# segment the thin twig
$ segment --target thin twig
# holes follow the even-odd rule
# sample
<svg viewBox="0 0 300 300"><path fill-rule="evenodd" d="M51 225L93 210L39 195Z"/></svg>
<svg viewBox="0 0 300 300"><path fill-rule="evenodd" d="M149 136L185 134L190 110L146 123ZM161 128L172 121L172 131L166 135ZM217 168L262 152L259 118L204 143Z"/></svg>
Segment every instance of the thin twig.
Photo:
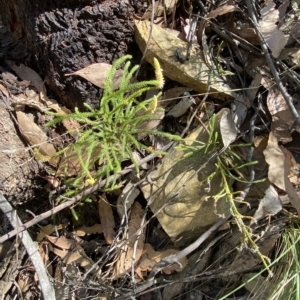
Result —
<svg viewBox="0 0 300 300"><path fill-rule="evenodd" d="M107 179L105 179L94 185L86 189L76 196L70 198L65 202L37 216L30 221L18 227L18 232L16 229L0 237L0 243L2 243L8 239L36 224L45 219L53 215L66 208L71 206L75 203L79 201L83 198L97 191L107 184L105 183L118 179L123 175L127 174L137 167L133 164L121 171L115 176L114 174ZM144 158L145 159L140 160L139 165L141 165L157 157L160 154L153 153ZM164 151L168 150L174 143L170 143L160 150Z"/></svg>
<svg viewBox="0 0 300 300"><path fill-rule="evenodd" d="M250 17L249 19L252 23L253 24L259 40L262 49L267 62L272 74L279 89L291 113L294 118L294 123L292 127L296 124L300 127L300 118L296 109L293 104L293 102L292 98L288 93L281 80L279 74L276 69L268 49L268 47L264 39L262 34L259 29L256 17L254 13L253 5L253 1L249 0L246 0L248 11ZM299 132L300 131L299 127L295 129Z"/></svg>
<svg viewBox="0 0 300 300"><path fill-rule="evenodd" d="M22 223L16 212L12 207L5 197L0 192L0 208L9 220L12 226L17 230L19 238L20 238L30 258L39 279L39 282L44 299L54 300L56 299L55 294L54 288L49 279L42 259L40 254L27 231L20 232L19 227Z"/></svg>
<svg viewBox="0 0 300 300"><path fill-rule="evenodd" d="M146 55L152 35L153 26L154 20L154 14L155 4L155 0L152 0L152 7L151 18L150 27L149 36L147 42L142 58L140 62L139 67L136 72L135 77L136 80L139 73L141 66L142 63Z"/></svg>
<svg viewBox="0 0 300 300"><path fill-rule="evenodd" d="M171 255L163 259L158 263L154 266L147 279L145 283L135 289L135 291L115 298L113 299L118 300L124 300L129 299L136 294L141 292L152 286L155 282L155 275L159 272L164 268L174 263L178 263L181 259L185 257L200 246L204 241L221 226L231 217L231 214L227 214L226 216L214 224L194 242L190 245L181 251L176 254Z"/></svg>

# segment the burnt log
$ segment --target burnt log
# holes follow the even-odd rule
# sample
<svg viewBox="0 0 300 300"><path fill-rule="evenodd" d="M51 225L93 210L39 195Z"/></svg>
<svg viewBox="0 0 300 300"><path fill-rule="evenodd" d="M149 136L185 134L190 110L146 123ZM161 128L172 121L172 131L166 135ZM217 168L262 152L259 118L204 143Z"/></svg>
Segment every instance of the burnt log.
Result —
<svg viewBox="0 0 300 300"><path fill-rule="evenodd" d="M71 73L93 63L103 62L111 63L124 54L130 52L128 48L137 48L133 39L133 16L134 10L127 0L96 1L70 0L59 1L29 0L0 0L1 9L0 14L0 53L3 58L21 62L34 68L43 78L48 87L64 105L71 109L75 106L81 107L84 101L93 106L98 105L101 95L101 91L90 83L76 76L64 77L66 73Z"/></svg>
<svg viewBox="0 0 300 300"><path fill-rule="evenodd" d="M27 65L39 73L46 85L48 94L72 110L76 106L81 108L84 102L97 108L102 91L91 83L77 76L66 77L65 74L74 72L91 64L101 62L112 63L118 58L127 53L137 54L140 59L139 50L134 41L133 34L134 27L133 18L134 9L127 0L96 1L90 0L9 0L0 0L1 9L0 14L0 80L2 79L1 72L13 72L5 62L10 60ZM34 193L34 179L39 171L37 167L32 168L29 152L25 150L27 145L22 139L15 124L7 111L7 106L1 103L0 108L0 113L6 125L1 127L0 160L1 165L0 178L0 191L14 204L24 203L32 198ZM8 151L23 148L23 152L18 154L18 158L14 158L14 166ZM2 94L0 102L4 99ZM9 131L12 136L8 135Z"/></svg>

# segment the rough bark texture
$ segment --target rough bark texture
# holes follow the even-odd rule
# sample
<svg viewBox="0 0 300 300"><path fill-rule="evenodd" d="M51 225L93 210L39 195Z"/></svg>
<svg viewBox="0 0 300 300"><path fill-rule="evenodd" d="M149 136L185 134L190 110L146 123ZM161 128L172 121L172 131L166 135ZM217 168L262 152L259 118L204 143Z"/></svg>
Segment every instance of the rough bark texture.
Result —
<svg viewBox="0 0 300 300"><path fill-rule="evenodd" d="M134 10L126 0L97 1L67 0L62 1L26 0L0 0L1 9L0 18L1 25L0 30L0 49L2 56L8 59L20 61L31 66L35 65L39 69L39 73L44 77L46 83L67 107L81 106L84 101L97 106L102 92L91 84L76 76L65 77L64 74L73 72L90 64L98 62L106 62L111 63L128 51L128 46L133 44L133 23L132 18Z"/></svg>
<svg viewBox="0 0 300 300"><path fill-rule="evenodd" d="M52 96L71 109L76 106L81 107L84 101L93 106L98 106L101 95L101 90L85 80L77 76L64 77L64 74L73 72L93 63L100 62L111 63L127 52L139 51L133 40L133 14L134 10L127 0L94 1L88 0L0 0L0 80L2 71L10 71L4 60L11 60L25 64L37 71L44 80L47 86L47 90ZM20 203L21 197L23 202L30 199L33 193L32 179L35 175L29 163L30 157L24 149L24 144L18 136L13 123L4 105L0 105L0 113L5 123L1 128L0 157L1 168L0 183L0 189L9 200L15 199L14 203ZM11 155L6 152L16 148L23 149L22 155L18 151L18 158L11 159Z"/></svg>

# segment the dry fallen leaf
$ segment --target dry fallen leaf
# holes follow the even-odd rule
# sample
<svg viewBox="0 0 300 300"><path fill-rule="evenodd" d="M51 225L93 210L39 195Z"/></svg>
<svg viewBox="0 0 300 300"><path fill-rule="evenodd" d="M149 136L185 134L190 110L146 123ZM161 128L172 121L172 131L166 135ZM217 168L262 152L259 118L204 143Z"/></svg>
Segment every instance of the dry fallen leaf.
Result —
<svg viewBox="0 0 300 300"><path fill-rule="evenodd" d="M3 94L8 98L9 97L9 93L7 89L6 90L6 86L5 88L1 83L0 85L0 89Z"/></svg>
<svg viewBox="0 0 300 300"><path fill-rule="evenodd" d="M139 271L151 271L154 266L155 265L162 260L162 259L179 252L179 250L175 249L165 249L167 250L161 252L155 251L151 245L149 244L145 244L144 247L143 255L141 257L137 266L138 269L139 267ZM166 274L170 274L174 271L179 272L186 266L188 261L186 257L185 257L179 261L181 265L181 268L178 264L174 264L167 267L162 270L162 272Z"/></svg>
<svg viewBox="0 0 300 300"><path fill-rule="evenodd" d="M136 198L140 193L140 190L136 188L134 184L133 184L130 180L124 188L123 188L121 193L118 198L117 203L117 210L119 214L120 218L122 218L125 214L130 209Z"/></svg>
<svg viewBox="0 0 300 300"><path fill-rule="evenodd" d="M69 148L62 156L57 169L56 175L64 177L65 175L66 177L73 176L77 176L81 171L82 173L82 167L80 163L79 157L75 150L73 148ZM93 158L98 155L99 151L103 150L102 149L101 144L100 146L95 148L95 151L91 154L91 159L95 159ZM85 160L87 156L87 152L81 152L82 154L82 159ZM90 170L90 174L94 173Z"/></svg>
<svg viewBox="0 0 300 300"><path fill-rule="evenodd" d="M75 72L69 74L65 74L65 76L71 76L76 75L80 76L95 85L101 88L104 88L104 84L107 78L108 72L111 68L111 65L106 63L96 63L88 66ZM114 87L118 89L123 74L123 70L117 70L114 76L113 83L114 81Z"/></svg>
<svg viewBox="0 0 300 300"><path fill-rule="evenodd" d="M60 107L56 100L47 97L44 93L40 93L39 96L40 102L44 104L47 109L51 109L60 114L68 114L72 112L68 109L64 107ZM62 123L71 135L75 137L79 135L79 131L80 125L77 121L70 119L68 120L64 119L66 120L62 120Z"/></svg>
<svg viewBox="0 0 300 300"><path fill-rule="evenodd" d="M38 152L36 155L37 156L40 154L45 161L49 161L52 165L56 165L58 161L58 157L55 157L56 151L53 145L47 142L47 137L41 128L37 125L22 111L16 110L17 119L23 136L28 142L31 146L35 146Z"/></svg>
<svg viewBox="0 0 300 300"><path fill-rule="evenodd" d="M131 269L133 264L135 265L139 260L143 252L144 242L145 239L144 228L141 228L141 224L144 216L145 211L137 201L132 206L130 219L128 225L128 229L127 238L128 244L122 250L121 254L117 262L114 272L114 277L118 278ZM135 249L135 244L137 241L136 250ZM139 233L138 236L135 234Z"/></svg>
<svg viewBox="0 0 300 300"><path fill-rule="evenodd" d="M192 46L190 60L183 64L175 60L175 53L179 51L184 54L186 50L186 43L179 39L173 36L158 25L153 24L151 37L146 54L145 58L149 63L153 64L153 59L157 58L163 70L164 75L169 78L191 88L201 93L207 92L207 83L209 78L211 78L211 72L200 56L199 52ZM135 21L135 39L141 51L145 51L150 29L150 21ZM230 87L226 85L222 79L215 76L213 76L215 80L211 81L210 92L215 92L214 97L221 99L223 99L235 97L235 93L231 91Z"/></svg>
<svg viewBox="0 0 300 300"><path fill-rule="evenodd" d="M282 204L277 192L274 187L271 184L268 189L265 192L265 197L259 201L259 206L255 213L253 218L257 221L258 221L263 218L269 216L273 216L275 215L282 210ZM253 223L252 220L251 223Z"/></svg>
<svg viewBox="0 0 300 300"><path fill-rule="evenodd" d="M290 168L291 164L286 151L288 151L283 147L278 145L278 139L274 136L273 132L270 132L269 137L268 145L265 150L264 153L266 161L269 165L268 177L271 183L275 184L279 188L285 191L289 196L289 200L296 210L300 217L300 198L288 177L290 172Z"/></svg>
<svg viewBox="0 0 300 300"><path fill-rule="evenodd" d="M182 116L189 108L192 104L195 104L195 99L191 96L189 92L184 92L183 96L184 96L174 107L169 110L166 116L168 116L176 118Z"/></svg>
<svg viewBox="0 0 300 300"><path fill-rule="evenodd" d="M94 224L94 225L90 227L84 226L82 226L77 229L73 232L76 236L81 237L86 235L95 234L99 234L103 232L103 229L101 224Z"/></svg>
<svg viewBox="0 0 300 300"><path fill-rule="evenodd" d="M226 111L222 116L220 122L220 131L224 147L228 147L231 143L235 141L238 133L238 130L235 124L233 119L233 115L231 111Z"/></svg>
<svg viewBox="0 0 300 300"><path fill-rule="evenodd" d="M36 238L36 241L39 242L43 240L47 235L51 235L55 230L60 230L65 226L61 224L59 225L58 225L49 224L41 228Z"/></svg>
<svg viewBox="0 0 300 300"><path fill-rule="evenodd" d="M88 257L81 246L77 244L75 248L72 251L62 250L55 247L53 250L54 253L59 256L66 265L73 264L73 263L77 264L82 267L86 270L89 270L94 264L93 260Z"/></svg>
<svg viewBox="0 0 300 300"><path fill-rule="evenodd" d="M23 80L27 80L31 82L31 85L35 87L36 88L38 92L43 92L45 95L46 93L46 88L44 83L40 76L33 70L30 68L22 64L21 64L18 66L16 65L14 61L6 60L8 61L6 61L10 68L15 71L18 76Z"/></svg>
<svg viewBox="0 0 300 300"><path fill-rule="evenodd" d="M271 1L261 10L261 15L262 19L259 21L258 25L261 32L273 55L276 59L280 54L280 53L286 44L288 37L284 35L282 31L278 29L276 24L279 20L279 11L275 7L275 3Z"/></svg>
<svg viewBox="0 0 300 300"><path fill-rule="evenodd" d="M32 285L32 278L31 280L30 276L20 276L17 281L19 289L21 290L22 294L26 293L28 291Z"/></svg>
<svg viewBox="0 0 300 300"><path fill-rule="evenodd" d="M47 235L47 238L51 243L60 248L63 249L67 250L72 249L74 248L75 244L74 240L68 239L67 238L63 236L57 237Z"/></svg>
<svg viewBox="0 0 300 300"><path fill-rule="evenodd" d="M53 273L53 267L51 263L50 264L49 253L49 247L46 246L44 250L43 244L42 244L40 245L39 246L39 251L44 264L47 269L47 271L52 277ZM51 249L53 249L52 246Z"/></svg>
<svg viewBox="0 0 300 300"><path fill-rule="evenodd" d="M281 92L280 92L275 84L271 80L266 77L262 77L262 85L268 90L267 103L268 109L272 117L272 130L274 134L278 140L284 143L290 142L292 140L290 128L294 123L292 115Z"/></svg>
<svg viewBox="0 0 300 300"><path fill-rule="evenodd" d="M106 241L108 245L112 244L115 236L115 230L114 232L115 223L113 213L111 206L108 202L106 196L106 194L103 194L98 201L98 211L100 218L101 223L103 230L104 236Z"/></svg>

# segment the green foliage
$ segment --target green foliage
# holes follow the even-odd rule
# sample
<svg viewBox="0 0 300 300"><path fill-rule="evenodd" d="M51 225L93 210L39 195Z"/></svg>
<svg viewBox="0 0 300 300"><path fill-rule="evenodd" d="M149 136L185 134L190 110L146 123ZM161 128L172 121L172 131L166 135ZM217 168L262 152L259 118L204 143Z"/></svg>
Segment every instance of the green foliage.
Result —
<svg viewBox="0 0 300 300"><path fill-rule="evenodd" d="M275 267L274 274L274 278L272 284L272 288L270 288L271 294L268 299L271 300L281 299L290 300L300 300L300 231L299 226L292 226L283 231L281 237L281 241L277 245L276 249L275 258L272 264L278 263L278 267Z"/></svg>
<svg viewBox="0 0 300 300"><path fill-rule="evenodd" d="M73 155L78 157L82 171L74 178L68 179L67 185L72 188L81 187L85 184L92 184L111 175L116 175L121 169L121 162L130 159L135 165L138 171L138 166L135 161L133 153L133 148L139 149L144 148L149 151L152 151L137 139L137 134L148 133L167 136L175 139L179 137L151 130L142 130L137 127L144 121L158 117L152 112L156 109L157 99L155 95L152 99L141 102L135 100L145 92L157 86L161 86L163 78L159 80L154 80L132 83L131 80L138 67L137 65L130 70L130 62L131 56L127 55L117 60L113 65L109 72L104 87L103 97L100 101L99 109L95 109L84 103L88 112L82 112L75 108L75 112L67 115L52 113L56 118L46 124L48 127L68 119L76 120L80 124L85 126L76 142L61 150L58 155L62 154L71 156ZM125 62L124 70L119 89L115 90L113 81L114 75L118 67ZM112 185L115 186L115 179Z"/></svg>
<svg viewBox="0 0 300 300"><path fill-rule="evenodd" d="M177 148L185 152L183 159L196 154L200 156L211 154L211 157L215 156L215 170L203 180L209 186L214 177L219 176L221 179L220 189L216 191L214 196L207 197L217 201L222 198L225 198L230 205L230 212L233 217L235 222L242 234L243 240L243 245L248 246L254 250L260 258L265 267L270 271L267 262L270 260L260 252L259 249L254 240L251 228L246 224L245 220L252 220L252 217L241 215L239 208L239 204L249 204L239 197L240 191L233 192L231 187L233 182L237 181L245 183L249 183L246 178L247 167L257 163L256 161L246 162L234 151L235 147L245 147L249 146L248 144L234 145L224 148L216 128L216 115L214 115L208 123L208 138L206 142L199 142L193 145L180 144ZM256 183L265 180L264 179L253 182Z"/></svg>

